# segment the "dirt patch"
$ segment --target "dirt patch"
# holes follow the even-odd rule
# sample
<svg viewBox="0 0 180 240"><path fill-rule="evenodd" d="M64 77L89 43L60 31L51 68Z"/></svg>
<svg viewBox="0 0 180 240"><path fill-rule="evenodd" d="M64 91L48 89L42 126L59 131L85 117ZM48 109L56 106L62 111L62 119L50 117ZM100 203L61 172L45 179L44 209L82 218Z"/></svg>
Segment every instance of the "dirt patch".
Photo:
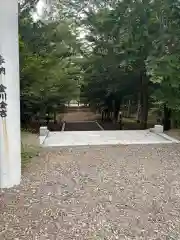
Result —
<svg viewBox="0 0 180 240"><path fill-rule="evenodd" d="M39 136L37 134L33 134L29 132L22 131L21 134L21 140L23 145L28 147L30 146L34 146L38 147L39 145Z"/></svg>
<svg viewBox="0 0 180 240"><path fill-rule="evenodd" d="M180 140L180 129L174 129L164 132L171 137L176 138L174 139Z"/></svg>
<svg viewBox="0 0 180 240"><path fill-rule="evenodd" d="M86 121L93 121L97 119L98 117L98 115L97 115L89 110L90 109L85 109L85 112L84 110L80 108L76 108L76 111L74 108L74 111L70 111L70 110L64 114L64 116L62 120L63 121L69 122Z"/></svg>

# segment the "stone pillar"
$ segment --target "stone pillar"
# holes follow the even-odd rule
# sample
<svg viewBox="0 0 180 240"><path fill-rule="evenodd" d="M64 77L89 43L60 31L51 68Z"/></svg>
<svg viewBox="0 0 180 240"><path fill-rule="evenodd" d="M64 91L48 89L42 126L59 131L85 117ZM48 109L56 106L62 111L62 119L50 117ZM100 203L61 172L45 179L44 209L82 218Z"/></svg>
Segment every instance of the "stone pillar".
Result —
<svg viewBox="0 0 180 240"><path fill-rule="evenodd" d="M9 188L19 184L21 179L21 151L20 128L20 102L19 79L19 40L18 33L18 0L0 0L0 55L2 55L4 62L0 67L0 134L0 188Z"/></svg>

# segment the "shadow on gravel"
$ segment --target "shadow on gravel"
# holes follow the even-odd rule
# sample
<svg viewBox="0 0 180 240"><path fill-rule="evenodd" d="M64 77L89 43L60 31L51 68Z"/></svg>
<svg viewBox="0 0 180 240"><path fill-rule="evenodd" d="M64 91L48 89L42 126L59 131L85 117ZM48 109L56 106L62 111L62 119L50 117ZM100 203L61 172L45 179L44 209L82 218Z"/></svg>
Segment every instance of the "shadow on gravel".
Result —
<svg viewBox="0 0 180 240"><path fill-rule="evenodd" d="M101 130L99 126L98 126L96 122L75 122L71 123L66 122L65 129L64 131L97 131Z"/></svg>
<svg viewBox="0 0 180 240"><path fill-rule="evenodd" d="M120 130L120 125L117 123L115 124L111 122L102 122L100 119L98 122L102 127L104 130Z"/></svg>

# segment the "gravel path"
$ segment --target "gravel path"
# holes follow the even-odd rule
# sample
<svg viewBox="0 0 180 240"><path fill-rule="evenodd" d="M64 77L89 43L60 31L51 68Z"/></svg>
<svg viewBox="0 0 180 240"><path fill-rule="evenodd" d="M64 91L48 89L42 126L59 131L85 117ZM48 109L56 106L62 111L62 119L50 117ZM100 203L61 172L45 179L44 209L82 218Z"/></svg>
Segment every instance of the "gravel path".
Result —
<svg viewBox="0 0 180 240"><path fill-rule="evenodd" d="M26 240L35 239L42 240L46 239L53 240L99 240L120 239L167 240L180 239L180 145L132 146L85 147L59 150L58 149L44 150L39 157L35 158L24 174L22 183L19 187L1 192L0 205L0 239Z"/></svg>
<svg viewBox="0 0 180 240"><path fill-rule="evenodd" d="M70 111L64 114L62 121L70 122L83 121L93 121L97 119L98 115L95 115L97 114L91 112L89 109L89 112L87 108L86 111L84 111L81 109L76 111L70 112Z"/></svg>

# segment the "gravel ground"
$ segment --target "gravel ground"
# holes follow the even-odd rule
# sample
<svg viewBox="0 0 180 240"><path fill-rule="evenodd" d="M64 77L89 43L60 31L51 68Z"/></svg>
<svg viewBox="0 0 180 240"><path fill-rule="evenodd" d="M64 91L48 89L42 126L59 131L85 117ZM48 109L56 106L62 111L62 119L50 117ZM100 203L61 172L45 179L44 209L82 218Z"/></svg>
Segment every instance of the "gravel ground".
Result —
<svg viewBox="0 0 180 240"><path fill-rule="evenodd" d="M1 193L0 204L0 239L26 240L35 239L42 240L46 239L53 240L87 240L129 239L160 240L180 240L180 145L174 145L115 146L101 147L86 147L66 149L46 149L41 153L40 157L35 158L24 173L21 185L10 190L5 190Z"/></svg>

